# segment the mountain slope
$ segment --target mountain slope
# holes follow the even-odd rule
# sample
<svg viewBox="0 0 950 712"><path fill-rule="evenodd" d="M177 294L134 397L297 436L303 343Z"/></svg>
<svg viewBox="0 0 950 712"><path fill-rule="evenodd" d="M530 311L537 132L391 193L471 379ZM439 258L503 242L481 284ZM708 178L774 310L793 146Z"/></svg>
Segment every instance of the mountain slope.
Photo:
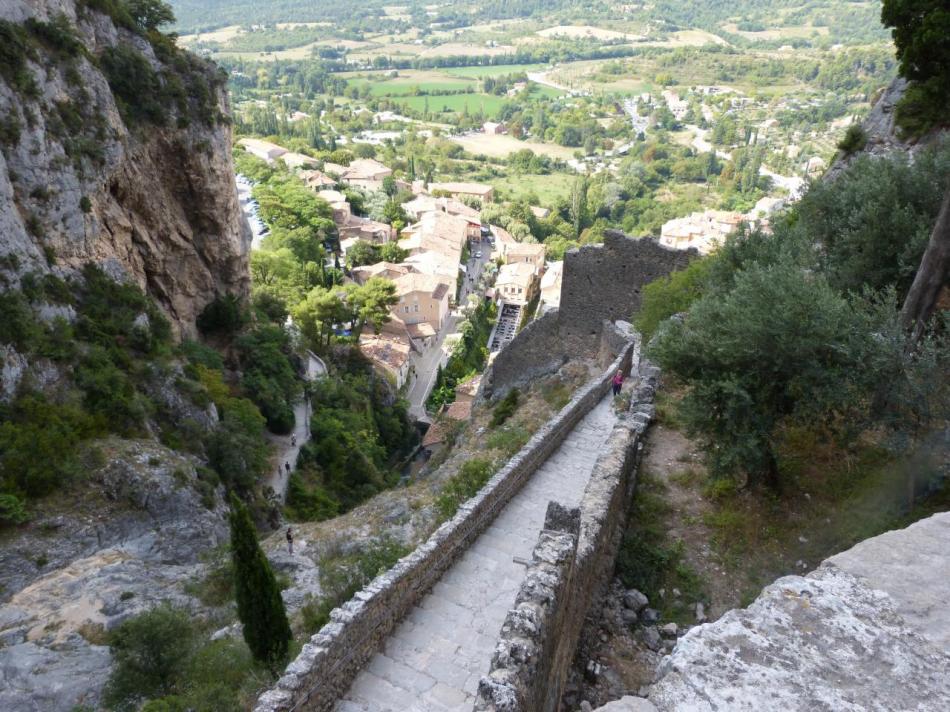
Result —
<svg viewBox="0 0 950 712"><path fill-rule="evenodd" d="M108 0L13 0L0 5L0 231L0 278L13 287L24 273L54 271L63 275L93 261L114 277L133 281L157 301L179 334L193 333L195 316L218 294L246 294L249 282L247 264L250 236L240 213L230 158L230 132L224 80L215 67L176 49L165 36L132 20Z"/></svg>

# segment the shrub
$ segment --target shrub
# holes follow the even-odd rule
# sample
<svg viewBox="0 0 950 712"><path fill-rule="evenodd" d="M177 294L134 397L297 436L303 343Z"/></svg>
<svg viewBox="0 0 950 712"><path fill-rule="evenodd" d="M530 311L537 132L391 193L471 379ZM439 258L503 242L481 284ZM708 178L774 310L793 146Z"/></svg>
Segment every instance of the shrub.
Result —
<svg viewBox="0 0 950 712"><path fill-rule="evenodd" d="M90 199L86 196L82 196L80 199L79 206L83 213L90 213L92 209L92 204Z"/></svg>
<svg viewBox="0 0 950 712"><path fill-rule="evenodd" d="M77 451L80 441L96 432L92 420L80 409L68 403L51 403L41 394L23 394L10 404L0 406L0 482L4 491L10 493L23 493L30 497L44 496L67 483L82 472Z"/></svg>
<svg viewBox="0 0 950 712"><path fill-rule="evenodd" d="M131 126L142 123L164 126L168 121L167 107L163 102L164 87L161 78L141 53L129 45L121 43L115 46L107 48L100 57L100 65L113 93L124 120Z"/></svg>
<svg viewBox="0 0 950 712"><path fill-rule="evenodd" d="M837 148L847 156L863 150L867 142L867 137L863 128L858 124L851 124L848 128L842 140L838 143Z"/></svg>
<svg viewBox="0 0 950 712"><path fill-rule="evenodd" d="M29 351L34 347L40 334L40 330L28 303L21 293L13 291L0 293L0 343L12 345L20 351Z"/></svg>
<svg viewBox="0 0 950 712"><path fill-rule="evenodd" d="M24 504L19 498L14 495L8 494L0 494L0 527L7 525L17 525L28 521L29 517L26 511Z"/></svg>
<svg viewBox="0 0 950 712"><path fill-rule="evenodd" d="M161 697L174 693L177 681L184 676L191 655L195 648L196 636L187 613L165 604L124 622L112 635L112 651L114 668L104 694L104 700L108 706L121 710L135 710L143 699Z"/></svg>
<svg viewBox="0 0 950 712"><path fill-rule="evenodd" d="M215 334L230 336L238 332L247 321L247 316L238 297L234 295L228 295L218 296L206 305L196 320L196 325L201 332L208 335Z"/></svg>
<svg viewBox="0 0 950 712"><path fill-rule="evenodd" d="M471 498L488 482L494 472L494 468L490 462L479 458L475 458L464 463L457 474L451 477L447 482L436 501L436 508L443 521L453 517L459 505Z"/></svg>
<svg viewBox="0 0 950 712"><path fill-rule="evenodd" d="M497 427L504 423L516 411L520 397L520 392L517 388L513 388L505 395L493 409L492 417L489 424L492 428Z"/></svg>

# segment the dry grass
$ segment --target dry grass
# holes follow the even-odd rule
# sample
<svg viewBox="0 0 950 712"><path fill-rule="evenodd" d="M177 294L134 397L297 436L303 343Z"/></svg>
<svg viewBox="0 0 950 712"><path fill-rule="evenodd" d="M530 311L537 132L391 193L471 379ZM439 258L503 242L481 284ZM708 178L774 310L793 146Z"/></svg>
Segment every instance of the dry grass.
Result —
<svg viewBox="0 0 950 712"><path fill-rule="evenodd" d="M546 155L552 158L566 160L573 157L575 149L552 144L529 141L522 141L507 135L488 135L480 133L468 136L451 137L452 141L463 146L469 153L497 158L502 158L523 149L529 149L540 155Z"/></svg>

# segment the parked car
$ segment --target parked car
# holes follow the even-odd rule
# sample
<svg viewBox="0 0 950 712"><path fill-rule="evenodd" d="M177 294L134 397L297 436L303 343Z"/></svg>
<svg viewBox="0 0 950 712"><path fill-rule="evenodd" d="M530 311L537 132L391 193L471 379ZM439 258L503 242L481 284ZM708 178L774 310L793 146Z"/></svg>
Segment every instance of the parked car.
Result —
<svg viewBox="0 0 950 712"><path fill-rule="evenodd" d="M477 251L474 256L475 256L476 259L481 259L483 255L484 254L480 251Z"/></svg>

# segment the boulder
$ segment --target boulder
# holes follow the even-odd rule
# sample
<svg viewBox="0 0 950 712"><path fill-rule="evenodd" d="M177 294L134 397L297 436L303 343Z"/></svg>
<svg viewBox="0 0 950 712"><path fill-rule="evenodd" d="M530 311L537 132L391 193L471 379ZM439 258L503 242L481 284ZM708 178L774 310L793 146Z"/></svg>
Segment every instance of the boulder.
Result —
<svg viewBox="0 0 950 712"><path fill-rule="evenodd" d="M625 592L623 596L623 602L625 607L638 613L647 606L649 602L647 597L641 592L635 589L630 589Z"/></svg>
<svg viewBox="0 0 950 712"><path fill-rule="evenodd" d="M655 626L647 626L642 629L642 639L645 645L652 651L657 652L662 648L663 642L659 632Z"/></svg>

